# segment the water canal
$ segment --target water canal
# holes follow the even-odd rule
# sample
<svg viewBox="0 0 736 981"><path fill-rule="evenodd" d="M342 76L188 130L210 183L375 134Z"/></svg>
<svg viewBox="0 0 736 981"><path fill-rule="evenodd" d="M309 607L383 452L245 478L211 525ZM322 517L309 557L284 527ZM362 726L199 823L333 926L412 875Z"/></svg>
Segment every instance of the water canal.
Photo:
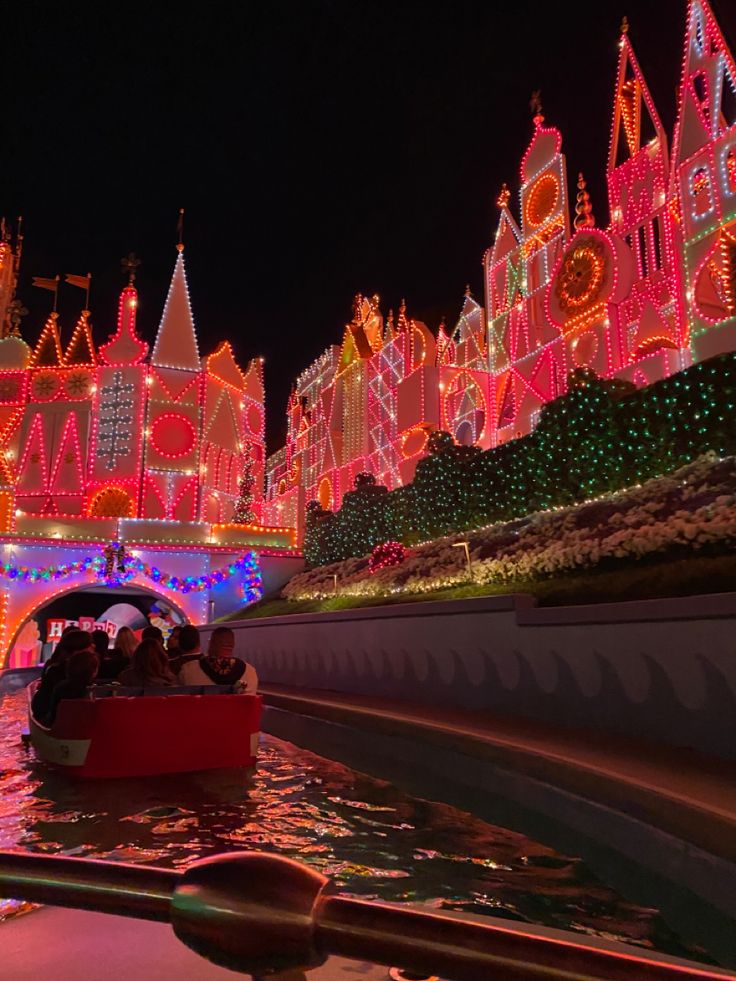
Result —
<svg viewBox="0 0 736 981"><path fill-rule="evenodd" d="M25 693L0 696L0 847L177 867L209 854L236 849L258 849L277 852L311 864L335 880L344 894L401 902L421 902L440 909L466 910L621 940L644 948L709 961L708 952L679 940L656 910L631 903L598 880L577 856L559 853L511 829L495 826L454 807L406 795L393 786L268 735L263 737L258 772L228 771L109 781L72 782L37 762L20 738L25 724ZM19 912L19 904L0 900L0 919Z"/></svg>

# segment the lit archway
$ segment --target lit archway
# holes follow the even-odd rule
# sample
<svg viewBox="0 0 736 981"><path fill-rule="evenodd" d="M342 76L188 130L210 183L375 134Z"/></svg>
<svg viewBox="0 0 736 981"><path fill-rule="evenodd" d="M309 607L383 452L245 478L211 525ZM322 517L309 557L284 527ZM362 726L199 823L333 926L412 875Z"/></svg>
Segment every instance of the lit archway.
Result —
<svg viewBox="0 0 736 981"><path fill-rule="evenodd" d="M116 596L124 596L142 595L150 597L165 604L172 609L183 622L188 622L191 618L180 604L171 598L171 591L157 588L153 585L141 585L137 583L123 584L105 589L97 582L81 584L47 594L33 607L25 612L20 622L14 625L13 632L7 648L3 653L0 669L14 666L11 662L11 655L21 632L28 622L40 616L48 606L74 593L109 593L111 600Z"/></svg>

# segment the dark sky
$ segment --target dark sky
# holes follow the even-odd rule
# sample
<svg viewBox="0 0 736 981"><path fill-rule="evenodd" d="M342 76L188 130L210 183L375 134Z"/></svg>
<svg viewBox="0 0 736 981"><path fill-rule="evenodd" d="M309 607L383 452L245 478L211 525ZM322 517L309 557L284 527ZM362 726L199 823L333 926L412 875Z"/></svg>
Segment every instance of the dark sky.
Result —
<svg viewBox="0 0 736 981"><path fill-rule="evenodd" d="M621 16L630 15L631 37L666 126L673 122L685 23L685 0L601 0L591 5L562 2L395 3L342 0L183 3L0 3L3 59L0 213L25 216L26 243L20 293L31 312L24 322L25 337L35 342L48 307L48 294L30 288L30 276L93 272L92 307L96 336L102 340L114 326L120 257L133 249L140 257L140 332L152 341L175 258L177 210L186 207L186 256L192 302L203 354L228 337L243 363L252 355L265 356L270 448L283 437L284 406L291 380L330 343L339 343L354 292L380 293L384 313L406 295L409 313L436 327L442 314L456 318L466 281L482 295L481 259L496 224L495 199L502 180L517 190L519 159L530 137L529 93L540 87L547 121L562 128L570 175L585 170L599 223L607 222L603 180ZM83 295L67 286L60 301L64 339L69 337ZM728 38L736 39L736 8L725 0L712 5Z"/></svg>

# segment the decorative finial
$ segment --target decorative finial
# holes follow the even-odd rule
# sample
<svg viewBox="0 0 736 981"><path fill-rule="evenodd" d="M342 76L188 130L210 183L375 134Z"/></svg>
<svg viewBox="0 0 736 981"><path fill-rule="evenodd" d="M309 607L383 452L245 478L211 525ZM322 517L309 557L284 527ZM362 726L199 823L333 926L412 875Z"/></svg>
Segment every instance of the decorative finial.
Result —
<svg viewBox="0 0 736 981"><path fill-rule="evenodd" d="M184 249L183 237L184 231L184 216L185 212L183 208L179 208L179 216L177 224L177 230L178 240L177 249L179 253L183 253Z"/></svg>
<svg viewBox="0 0 736 981"><path fill-rule="evenodd" d="M21 337L20 326L22 318L29 312L20 299L16 297L9 305L7 311L7 324L3 325L2 337L8 336Z"/></svg>
<svg viewBox="0 0 736 981"><path fill-rule="evenodd" d="M595 220L589 195L586 189L587 184L581 171L578 177L577 188L578 186L577 200L575 208L576 216L574 220L574 226L576 229L587 228L591 228L595 226Z"/></svg>
<svg viewBox="0 0 736 981"><path fill-rule="evenodd" d="M498 196L496 203L499 208L502 209L508 205L510 199L511 193L506 182L504 182Z"/></svg>
<svg viewBox="0 0 736 981"><path fill-rule="evenodd" d="M620 30L620 34L624 35L628 34L629 30L629 22L627 16L624 16L621 23Z"/></svg>
<svg viewBox="0 0 736 981"><path fill-rule="evenodd" d="M471 290L470 283L466 284L464 295L469 298L472 298L473 295Z"/></svg>
<svg viewBox="0 0 736 981"><path fill-rule="evenodd" d="M133 285L136 277L136 272L137 268L141 263L133 251L126 257L121 260L121 268L124 274L128 274L128 285Z"/></svg>
<svg viewBox="0 0 736 981"><path fill-rule="evenodd" d="M536 90L531 93L530 106L533 116L533 120L536 125L540 125L544 121L543 108L541 98L541 90Z"/></svg>

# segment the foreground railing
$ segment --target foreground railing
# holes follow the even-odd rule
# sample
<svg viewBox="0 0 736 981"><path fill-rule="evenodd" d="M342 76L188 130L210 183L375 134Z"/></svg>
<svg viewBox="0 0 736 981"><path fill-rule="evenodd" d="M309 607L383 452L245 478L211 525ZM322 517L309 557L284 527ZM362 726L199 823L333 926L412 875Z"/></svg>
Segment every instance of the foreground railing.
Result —
<svg viewBox="0 0 736 981"><path fill-rule="evenodd" d="M439 975L459 981L481 981L547 978L576 980L724 979L725 973L616 950L610 950L497 925L331 895L329 881L316 871L280 856L249 852L218 856L195 863L185 871L13 852L0 852L0 894L23 900L171 923L178 939L210 961L240 972L261 975L292 968L318 966L331 954L388 965L399 965L413 972Z"/></svg>

